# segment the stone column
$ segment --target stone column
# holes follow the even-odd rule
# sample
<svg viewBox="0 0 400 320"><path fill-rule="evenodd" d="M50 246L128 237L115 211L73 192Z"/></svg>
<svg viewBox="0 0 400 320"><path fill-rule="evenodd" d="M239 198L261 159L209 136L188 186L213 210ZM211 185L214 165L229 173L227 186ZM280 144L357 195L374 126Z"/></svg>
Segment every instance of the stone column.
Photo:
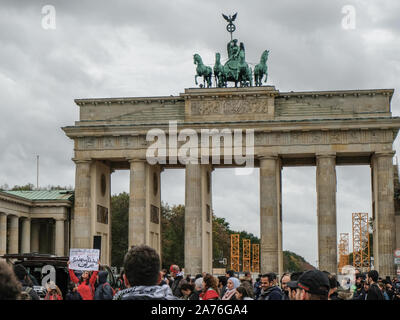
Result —
<svg viewBox="0 0 400 320"><path fill-rule="evenodd" d="M37 220L34 222L31 221L31 251L34 252L39 252L40 248L39 244L40 224Z"/></svg>
<svg viewBox="0 0 400 320"><path fill-rule="evenodd" d="M374 260L374 267L382 277L389 276L394 277L396 273L394 262L394 253L396 241L396 233L394 207L394 195L393 172L393 152L375 153L372 158L372 180L373 198L374 240L373 252Z"/></svg>
<svg viewBox="0 0 400 320"><path fill-rule="evenodd" d="M19 223L19 218L16 216L9 216L10 221L9 228L9 242L8 253L13 254L18 254L19 252L19 226L18 221Z"/></svg>
<svg viewBox="0 0 400 320"><path fill-rule="evenodd" d="M202 264L203 259L202 244L202 201L201 164L186 164L185 181L185 228L184 251L185 274L194 274L201 273L203 265Z"/></svg>
<svg viewBox="0 0 400 320"><path fill-rule="evenodd" d="M146 212L147 196L146 191L147 187L146 170L146 166L147 164L145 160L133 159L130 162L130 194L129 211L128 244L129 248L133 245L147 244L146 237Z"/></svg>
<svg viewBox="0 0 400 320"><path fill-rule="evenodd" d="M281 183L280 179L281 165L279 158L276 155L264 156L260 158L260 224L261 246L261 273L273 272L280 275L282 272L282 244L281 235L282 237L281 226L280 197Z"/></svg>
<svg viewBox="0 0 400 320"><path fill-rule="evenodd" d="M91 212L90 207L91 209L91 160L75 160L76 165L75 188L75 198L74 219L73 223L74 233L74 237L71 245L75 248L92 248L92 234L91 230L92 226Z"/></svg>
<svg viewBox="0 0 400 320"><path fill-rule="evenodd" d="M317 199L318 241L318 248L319 270L326 271L333 273L337 273L337 236L336 213L336 193L337 189L336 184L336 156L333 154L326 154L324 155L317 155L316 159L317 167L316 177Z"/></svg>
<svg viewBox="0 0 400 320"><path fill-rule="evenodd" d="M7 215L3 213L0 213L0 255L3 255L7 253Z"/></svg>
<svg viewBox="0 0 400 320"><path fill-rule="evenodd" d="M65 219L55 219L55 254L58 256L63 256L65 255L64 250L64 236L65 232L64 227Z"/></svg>
<svg viewBox="0 0 400 320"><path fill-rule="evenodd" d="M22 220L21 233L22 237L21 238L21 253L30 253L31 249L30 245L31 235L31 219L29 218L23 218Z"/></svg>

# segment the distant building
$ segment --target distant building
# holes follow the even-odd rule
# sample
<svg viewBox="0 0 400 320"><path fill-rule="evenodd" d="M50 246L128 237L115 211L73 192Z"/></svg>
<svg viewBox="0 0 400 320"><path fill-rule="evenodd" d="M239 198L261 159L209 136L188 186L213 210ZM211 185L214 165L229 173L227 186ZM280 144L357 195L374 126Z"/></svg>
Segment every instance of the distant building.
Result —
<svg viewBox="0 0 400 320"><path fill-rule="evenodd" d="M0 191L0 255L4 254L37 252L54 254L60 256L68 256L68 252L70 247L71 231L71 222L73 211L74 192L66 190L52 190L50 191Z"/></svg>

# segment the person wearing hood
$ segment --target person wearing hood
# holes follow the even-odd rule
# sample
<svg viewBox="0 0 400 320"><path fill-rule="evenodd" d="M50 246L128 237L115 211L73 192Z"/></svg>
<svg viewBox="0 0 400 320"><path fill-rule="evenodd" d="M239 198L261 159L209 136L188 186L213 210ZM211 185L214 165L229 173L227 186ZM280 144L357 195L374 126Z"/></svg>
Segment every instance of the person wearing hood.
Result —
<svg viewBox="0 0 400 320"><path fill-rule="evenodd" d="M111 286L107 281L108 272L106 271L100 271L98 275L98 285L95 291L94 300L112 300L114 295L114 292Z"/></svg>
<svg viewBox="0 0 400 320"><path fill-rule="evenodd" d="M145 245L139 246L132 246L124 258L124 281L127 288L116 293L113 299L116 300L179 300L172 293L171 288L166 284L160 286L159 284L161 280L160 265L160 258L158 253L152 248Z"/></svg>
<svg viewBox="0 0 400 320"><path fill-rule="evenodd" d="M222 298L222 300L236 300L236 290L240 285L240 280L234 277L230 277L227 282L227 289L225 293Z"/></svg>
<svg viewBox="0 0 400 320"><path fill-rule="evenodd" d="M174 280L172 284L171 285L171 289L173 293L176 297L181 298L182 296L181 288L182 284L187 283L187 282L184 278L184 274L180 269L178 265L171 265L170 268L170 272Z"/></svg>
<svg viewBox="0 0 400 320"><path fill-rule="evenodd" d="M40 298L37 293L33 290L33 286L26 269L22 264L16 264L18 265L14 265L13 269L15 274L17 278L20 282L22 287L22 292L27 293L29 296L31 300L40 300Z"/></svg>
<svg viewBox="0 0 400 320"><path fill-rule="evenodd" d="M276 284L276 280L277 278L275 273L268 273L261 276L261 292L260 296L258 300L283 300L283 294L281 290Z"/></svg>

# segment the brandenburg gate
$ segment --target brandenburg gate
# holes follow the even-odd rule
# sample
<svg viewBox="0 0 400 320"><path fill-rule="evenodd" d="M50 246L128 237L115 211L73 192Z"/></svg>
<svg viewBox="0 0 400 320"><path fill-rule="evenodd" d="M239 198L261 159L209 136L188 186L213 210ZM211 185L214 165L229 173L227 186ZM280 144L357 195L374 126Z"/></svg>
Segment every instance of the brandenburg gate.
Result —
<svg viewBox="0 0 400 320"><path fill-rule="evenodd" d="M400 220L395 220L393 176L393 143L400 127L400 118L392 117L390 103L394 91L390 89L298 92L281 92L272 86L187 89L178 96L130 98L75 99L80 109L80 119L74 125L63 128L67 136L74 140L74 161L76 165L75 204L72 226L72 248L92 248L96 236L101 238L101 246L105 259L104 263L110 263L111 244L110 179L113 170L130 169L129 246L146 244L161 252L160 221L161 189L160 174L164 168L185 168L185 240L185 272L191 274L212 270L212 194L211 181L214 168L244 166L234 161L223 162L224 155L233 154L233 147L223 132L241 130L242 154L252 145L253 166L260 169L260 202L261 272L275 272L282 275L283 266L282 243L282 192L281 171L284 166L316 166L316 177L319 269L337 273L336 165L367 165L371 166L372 211L374 242L374 265L381 275L395 276L393 253L400 240L400 235L395 234ZM185 129L200 134L205 128L218 133L218 149L210 143L207 151L186 164L175 161L177 152L187 141L175 138ZM146 154L157 139L145 139L154 127L166 133L165 161L150 163ZM221 162L216 163L210 160L218 150ZM251 129L255 134L249 140L246 132ZM175 123L176 131L171 134L170 123ZM200 138L196 143L200 148Z"/></svg>

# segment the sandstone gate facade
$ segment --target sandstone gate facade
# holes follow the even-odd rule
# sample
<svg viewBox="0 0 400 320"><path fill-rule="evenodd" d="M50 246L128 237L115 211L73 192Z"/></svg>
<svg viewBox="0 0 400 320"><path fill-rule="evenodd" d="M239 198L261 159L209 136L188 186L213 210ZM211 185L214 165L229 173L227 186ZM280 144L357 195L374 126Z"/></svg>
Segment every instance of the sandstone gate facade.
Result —
<svg viewBox="0 0 400 320"><path fill-rule="evenodd" d="M212 230L211 226L212 198L211 178L214 167L233 167L236 163L215 165L211 164L149 164L146 160L146 151L152 142L146 141L146 133L154 127L168 131L169 121L177 121L178 131L188 127L198 131L202 129L254 129L254 166L260 168L260 202L261 272L275 272L281 275L283 266L282 251L281 169L286 166L316 166L319 269L337 273L336 180L336 165L370 165L372 180L372 213L374 224L374 267L383 275L395 275L393 252L400 241L400 235L395 234L400 222L394 211L393 170L393 143L400 127L400 118L392 117L390 106L393 89L310 92L280 92L272 86L233 88L187 89L178 96L137 98L83 99L74 100L80 109L80 119L74 125L63 128L67 136L74 140L74 160L76 164L75 199L74 218L72 224L72 248L92 248L95 235L102 238L102 263L111 263L110 175L115 170L130 169L129 245L147 244L161 251L160 214L161 194L160 173L164 168L184 167L186 171L185 186L185 272L192 274L212 271ZM221 144L221 157L224 152L224 140Z"/></svg>

